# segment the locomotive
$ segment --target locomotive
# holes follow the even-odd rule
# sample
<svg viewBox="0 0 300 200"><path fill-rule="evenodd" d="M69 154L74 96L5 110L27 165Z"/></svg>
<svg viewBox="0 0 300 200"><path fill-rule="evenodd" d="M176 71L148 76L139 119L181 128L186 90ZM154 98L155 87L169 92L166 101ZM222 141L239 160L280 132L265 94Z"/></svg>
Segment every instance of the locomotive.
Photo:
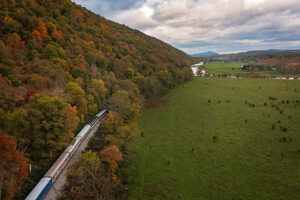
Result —
<svg viewBox="0 0 300 200"><path fill-rule="evenodd" d="M104 109L97 114L90 122L83 127L83 128L77 135L74 142L68 146L65 150L60 156L46 173L43 177L29 194L26 198L25 200L39 200L43 199L43 198L55 181L68 162L74 154L79 147L81 143L85 138L93 127L102 119L106 116L110 109L109 107L105 109Z"/></svg>

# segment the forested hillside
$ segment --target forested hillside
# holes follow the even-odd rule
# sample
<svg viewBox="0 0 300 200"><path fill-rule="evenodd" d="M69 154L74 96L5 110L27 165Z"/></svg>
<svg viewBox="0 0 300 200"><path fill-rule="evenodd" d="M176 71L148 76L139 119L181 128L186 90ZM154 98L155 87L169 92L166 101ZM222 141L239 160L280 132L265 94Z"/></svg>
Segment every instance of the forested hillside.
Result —
<svg viewBox="0 0 300 200"><path fill-rule="evenodd" d="M191 78L192 74L189 65L189 56L165 43L142 33L106 19L89 11L67 0L0 0L0 7L0 143L0 191L1 199L21 198L30 190L60 153L72 140L76 132L98 111L108 105L112 107L111 118L115 120L113 128L107 129L109 134L117 134L131 127L139 113L140 109L147 105L151 105L170 88Z"/></svg>

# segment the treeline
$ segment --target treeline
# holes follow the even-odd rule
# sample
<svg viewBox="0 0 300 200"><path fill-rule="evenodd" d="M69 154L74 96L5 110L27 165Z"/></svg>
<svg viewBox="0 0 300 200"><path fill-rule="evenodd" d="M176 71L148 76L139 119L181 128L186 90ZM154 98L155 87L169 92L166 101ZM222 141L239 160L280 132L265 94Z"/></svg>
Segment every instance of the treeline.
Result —
<svg viewBox="0 0 300 200"><path fill-rule="evenodd" d="M107 135L121 134L130 127L134 127L134 122L143 106L154 104L158 97L166 93L169 89L192 78L192 73L189 67L190 63L189 56L182 52L156 39L137 31L105 19L67 0L1 0L0 5L0 134L1 139L0 148L0 191L1 199L22 199L37 182L60 153L72 140L76 132L98 111L110 104L115 123L119 123L118 128L110 129ZM120 153L124 153L124 147L112 142L112 150L118 148Z"/></svg>
<svg viewBox="0 0 300 200"><path fill-rule="evenodd" d="M296 64L252 64L244 65L242 69L249 72L258 71L275 71L281 74L300 74L300 63Z"/></svg>
<svg viewBox="0 0 300 200"><path fill-rule="evenodd" d="M268 59L272 59L277 61L277 63L280 63L281 61L292 60L290 59L300 61L300 50L259 50L255 51L251 51L238 53L228 54L219 55L210 57L210 61L218 61L222 60L232 62L237 61L244 62L255 61L255 62Z"/></svg>

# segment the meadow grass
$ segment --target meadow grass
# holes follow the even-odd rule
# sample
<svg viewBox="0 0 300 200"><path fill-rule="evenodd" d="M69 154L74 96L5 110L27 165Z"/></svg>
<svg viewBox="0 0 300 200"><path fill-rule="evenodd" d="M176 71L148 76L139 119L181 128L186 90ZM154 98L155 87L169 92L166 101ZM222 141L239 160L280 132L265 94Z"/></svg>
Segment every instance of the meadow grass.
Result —
<svg viewBox="0 0 300 200"><path fill-rule="evenodd" d="M207 69L209 73L216 74L230 73L233 74L241 73L244 72L240 70L240 66L246 65L248 63L236 62L208 62L203 65L207 68Z"/></svg>
<svg viewBox="0 0 300 200"><path fill-rule="evenodd" d="M128 162L133 170L135 177L135 182L129 186L131 200L152 199L216 199L270 199L274 200L285 199L291 200L300 198L300 81L273 80L259 79L233 79L200 77L174 89L165 97L168 101L162 105L144 110L138 122L140 136L135 139L134 144L136 154L128 158Z"/></svg>

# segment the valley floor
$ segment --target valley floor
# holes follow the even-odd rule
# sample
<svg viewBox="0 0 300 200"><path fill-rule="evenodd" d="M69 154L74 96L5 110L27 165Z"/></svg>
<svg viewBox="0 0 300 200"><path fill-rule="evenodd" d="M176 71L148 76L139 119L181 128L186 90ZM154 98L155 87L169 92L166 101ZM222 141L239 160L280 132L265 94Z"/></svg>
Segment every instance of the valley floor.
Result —
<svg viewBox="0 0 300 200"><path fill-rule="evenodd" d="M291 200L300 198L300 81L271 80L261 79L234 79L199 77L171 91L166 97L168 101L161 105L144 111L138 122L140 137L135 139L134 146L137 153L128 160L134 172L136 178L134 184L129 187L130 193L130 199L247 199L287 199Z"/></svg>

